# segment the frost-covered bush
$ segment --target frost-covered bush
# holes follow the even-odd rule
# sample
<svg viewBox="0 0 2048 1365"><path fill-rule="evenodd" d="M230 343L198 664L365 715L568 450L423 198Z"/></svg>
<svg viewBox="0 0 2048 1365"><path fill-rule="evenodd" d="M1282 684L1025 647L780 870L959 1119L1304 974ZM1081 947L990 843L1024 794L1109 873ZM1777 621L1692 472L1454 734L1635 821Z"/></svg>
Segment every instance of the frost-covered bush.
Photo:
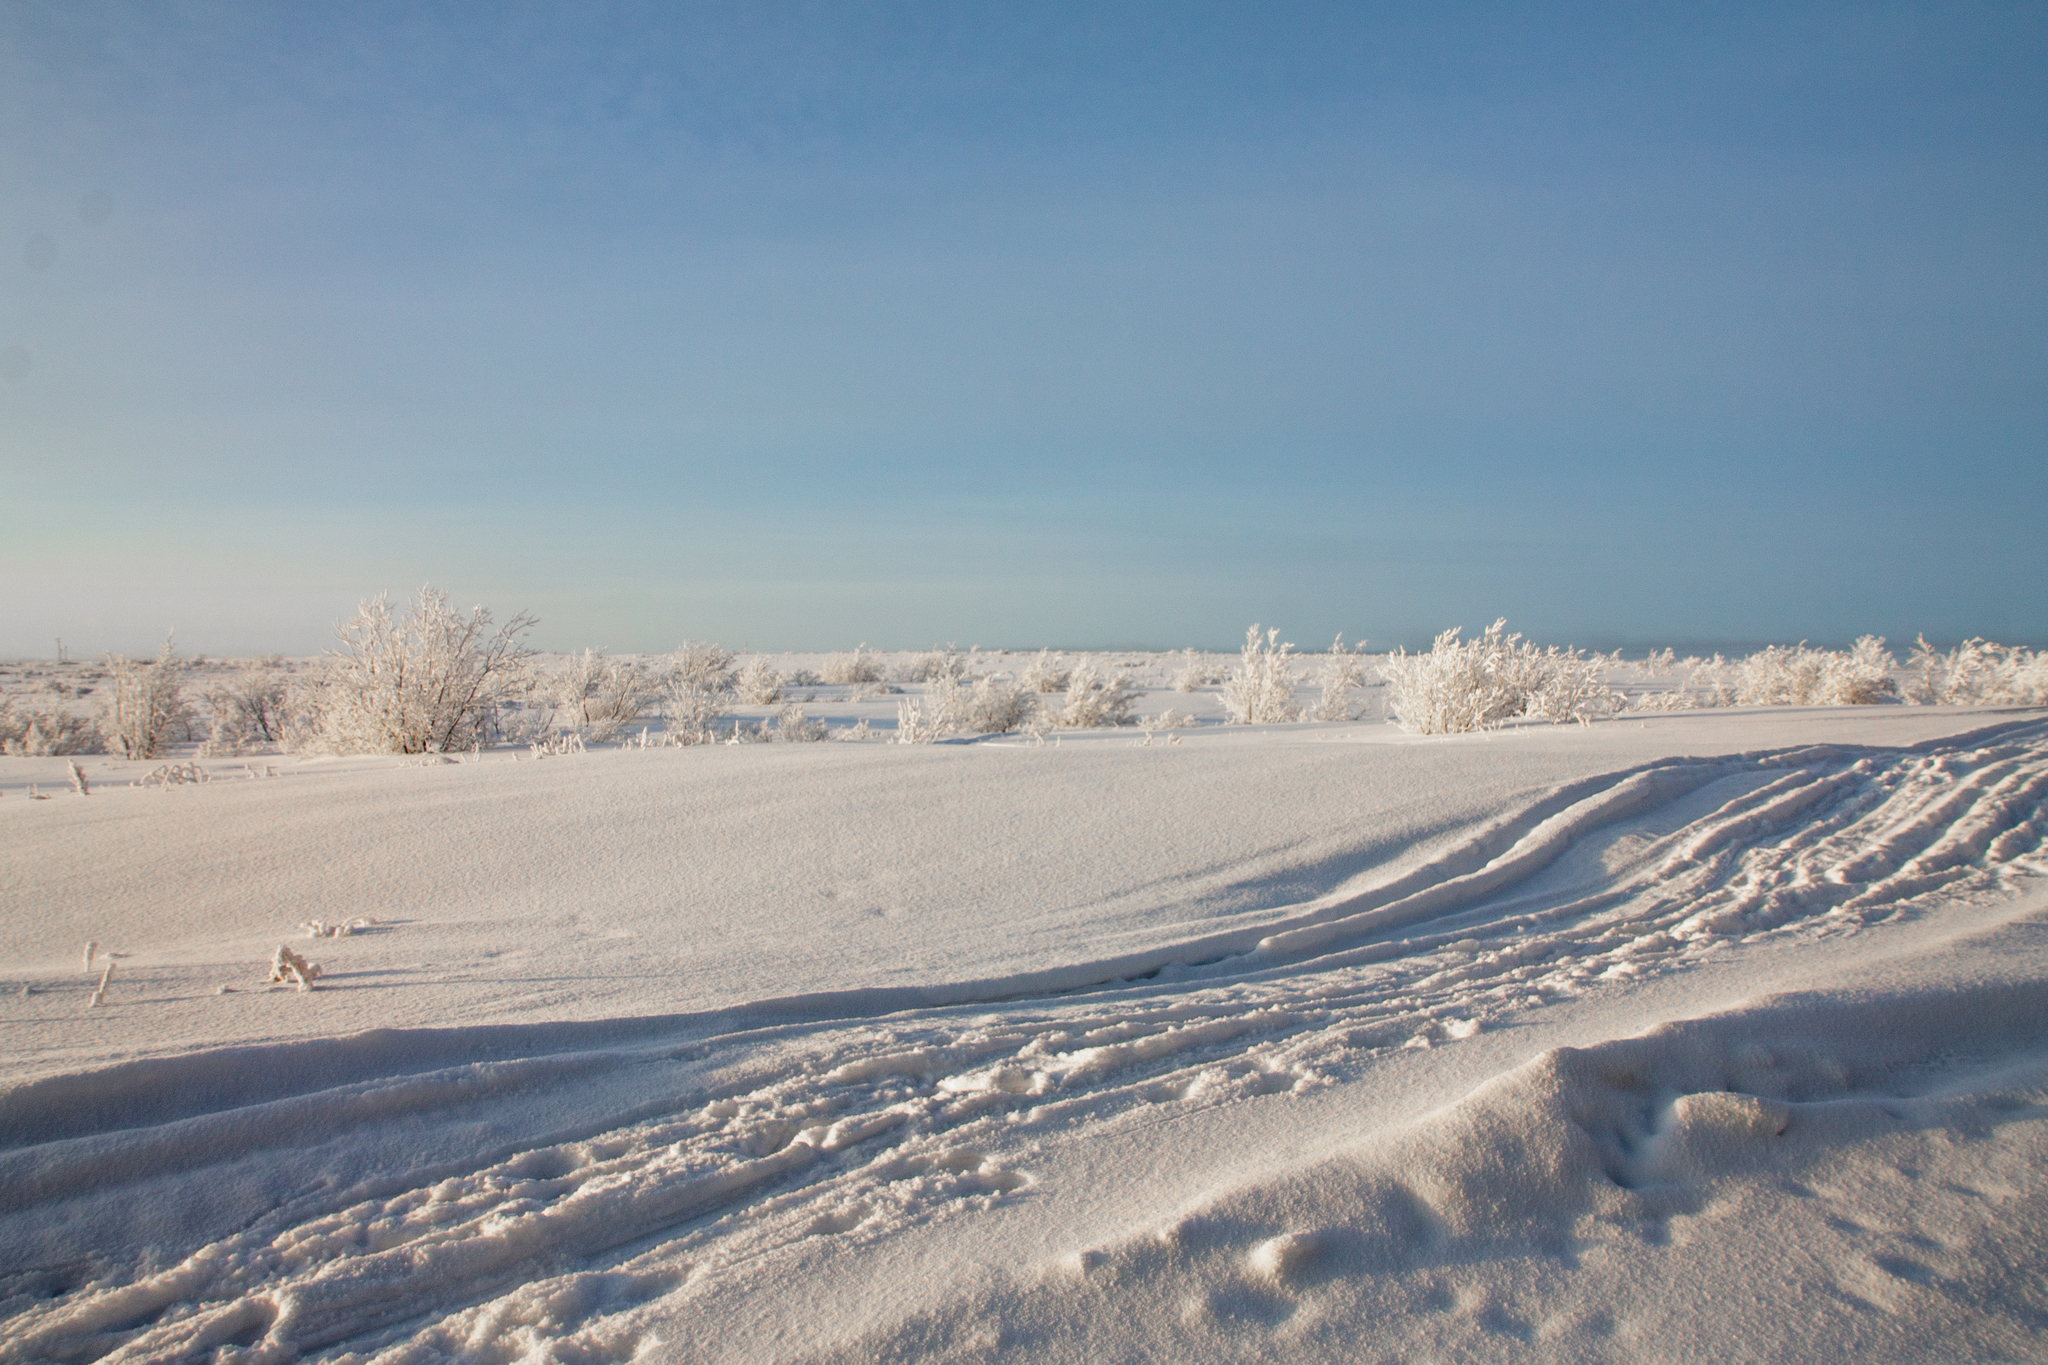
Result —
<svg viewBox="0 0 2048 1365"><path fill-rule="evenodd" d="M1064 666L1064 660L1053 656L1049 648L1040 651L1023 673L1020 682L1023 688L1030 692L1044 694L1064 692L1067 688L1071 671Z"/></svg>
<svg viewBox="0 0 2048 1365"><path fill-rule="evenodd" d="M337 630L342 645L291 695L285 727L286 747L316 752L413 754L464 749L492 740L500 701L529 685L523 636L536 622L522 611L494 630L490 611L478 605L467 616L452 608L446 593L422 586L405 617L395 615L385 594L362 603L355 618Z"/></svg>
<svg viewBox="0 0 2048 1365"><path fill-rule="evenodd" d="M955 646L949 645L942 649L936 649L914 656L902 667L898 681L927 683L943 680L960 680L969 673L968 660Z"/></svg>
<svg viewBox="0 0 2048 1365"><path fill-rule="evenodd" d="M1068 680L1064 706L1050 716L1051 723L1064 728L1086 728L1131 724L1137 693L1129 675L1121 672L1106 677L1091 663L1083 663L1072 671Z"/></svg>
<svg viewBox="0 0 2048 1365"><path fill-rule="evenodd" d="M1363 686L1365 681L1361 657L1366 641L1348 649L1343 645L1341 633L1334 639L1331 651L1321 658L1314 675L1320 689L1317 703L1310 714L1313 720L1326 722L1355 720L1358 713L1350 698L1352 691Z"/></svg>
<svg viewBox="0 0 2048 1365"><path fill-rule="evenodd" d="M780 742L816 742L828 739L828 728L824 721L808 717L801 706L795 703L789 703L781 707L775 719L773 738Z"/></svg>
<svg viewBox="0 0 2048 1365"><path fill-rule="evenodd" d="M736 655L715 643L686 641L665 660L665 671L671 679L679 679L701 688L730 691L734 683L733 665Z"/></svg>
<svg viewBox="0 0 2048 1365"><path fill-rule="evenodd" d="M785 683L783 675L763 656L755 656L738 675L735 684L736 695L744 703L750 705L770 705L782 700Z"/></svg>
<svg viewBox="0 0 2048 1365"><path fill-rule="evenodd" d="M1020 690L1001 678L991 675L980 678L970 685L950 680L938 680L929 686L920 712L943 733L992 734L1008 733L1024 728L1037 712L1037 701L1034 693Z"/></svg>
<svg viewBox="0 0 2048 1365"><path fill-rule="evenodd" d="M283 741L287 695L287 675L275 661L246 663L232 678L208 689L203 698L209 728L204 751L210 755L249 754L264 745Z"/></svg>
<svg viewBox="0 0 2048 1365"><path fill-rule="evenodd" d="M173 639L168 635L156 660L145 662L107 655L107 680L98 690L98 728L109 750L131 759L152 759L167 747L188 737L193 713L183 694L182 666L176 656Z"/></svg>
<svg viewBox="0 0 2048 1365"><path fill-rule="evenodd" d="M592 740L609 741L638 719L653 705L660 691L655 677L639 662L610 657L600 650L586 649L581 655L571 655L554 678L550 697L559 712L557 723L571 725Z"/></svg>
<svg viewBox="0 0 2048 1365"><path fill-rule="evenodd" d="M1268 630L1262 640L1259 625L1255 623L1249 628L1238 666L1223 684L1222 699L1230 722L1240 724L1275 723L1296 720L1299 713L1293 701L1293 689L1297 680L1290 657L1293 644L1278 642L1278 630Z"/></svg>
<svg viewBox="0 0 2048 1365"><path fill-rule="evenodd" d="M1211 661L1194 648L1188 648L1182 652L1182 665L1173 678L1173 686L1176 691L1191 693L1203 686L1223 682L1229 675L1229 670Z"/></svg>
<svg viewBox="0 0 2048 1365"><path fill-rule="evenodd" d="M668 658L663 678L664 706L673 742L692 743L708 739L712 725L729 713L734 694L733 655L716 644L686 643Z"/></svg>
<svg viewBox="0 0 2048 1365"><path fill-rule="evenodd" d="M1809 649L1804 642L1794 647L1770 647L1748 657L1737 666L1736 702L1743 705L1863 705L1897 699L1897 687L1892 675L1897 663L1879 636L1863 636L1849 652Z"/></svg>
<svg viewBox="0 0 2048 1365"><path fill-rule="evenodd" d="M1636 681L1653 684L1664 683L1670 685L1652 688L1627 698L1623 709L1640 712L1672 712L1735 704L1735 692L1729 681L1730 668L1724 657L1717 653L1710 660L1691 655L1680 660L1671 648L1650 653L1641 663L1623 668ZM1673 681L1678 674L1684 674L1683 681Z"/></svg>
<svg viewBox="0 0 2048 1365"><path fill-rule="evenodd" d="M827 659L821 670L823 682L837 684L861 684L882 682L885 677L885 670L881 660L863 643L850 653L836 654Z"/></svg>
<svg viewBox="0 0 2048 1365"><path fill-rule="evenodd" d="M906 697L898 703L897 725L891 739L893 743L904 744L933 743L948 733L939 718L924 700Z"/></svg>
<svg viewBox="0 0 2048 1365"><path fill-rule="evenodd" d="M1429 652L1412 655L1397 649L1379 668L1389 685L1388 711L1403 727L1424 734L1468 733L1493 728L1511 719L1530 717L1559 723L1610 714L1620 706L1620 697L1600 680L1603 659L1573 650L1541 649L1505 632L1504 617L1474 639L1461 641L1459 627L1440 633Z"/></svg>
<svg viewBox="0 0 2048 1365"><path fill-rule="evenodd" d="M1980 638L1969 639L1945 654L1933 649L1922 636L1909 659L1907 692L1911 700L1923 704L2026 706L2048 705L2048 653L1994 643Z"/></svg>
<svg viewBox="0 0 2048 1365"><path fill-rule="evenodd" d="M21 707L5 699L0 699L0 754L11 756L54 756L104 752L106 746L98 728L87 718L60 711Z"/></svg>

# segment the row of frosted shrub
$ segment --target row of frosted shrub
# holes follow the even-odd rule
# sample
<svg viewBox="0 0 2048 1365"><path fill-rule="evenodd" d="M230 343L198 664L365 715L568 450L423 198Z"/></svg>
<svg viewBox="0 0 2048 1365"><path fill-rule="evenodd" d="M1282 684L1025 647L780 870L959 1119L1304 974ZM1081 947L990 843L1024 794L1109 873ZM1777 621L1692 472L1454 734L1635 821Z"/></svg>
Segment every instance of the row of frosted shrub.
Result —
<svg viewBox="0 0 2048 1365"><path fill-rule="evenodd" d="M276 662L248 666L192 704L170 641L154 662L109 658L94 718L0 703L0 754L59 754L110 751L141 760L203 732L209 753L238 753L273 744L291 751L345 754L447 752L503 741L537 742L559 729L604 742L657 710L667 722L661 743L688 744L723 739L823 739L829 731L784 698L788 688L830 683L891 691L882 659L864 647L829 658L818 673L781 674L761 656L738 668L736 655L714 644L689 644L654 661L619 659L592 649L542 671L521 639L534 622L522 612L495 629L488 610L455 611L444 594L424 587L402 616L382 597L364 603L322 665L295 675ZM2048 706L2048 654L1974 639L1944 653L1920 641L1903 673L1880 637L1863 637L1848 651L1773 646L1735 662L1652 656L1649 672L1685 671L1685 684L1628 698L1605 680L1620 658L1532 644L1507 631L1504 619L1469 640L1447 630L1424 652L1395 651L1379 662L1389 718L1420 734L1465 733L1520 720L1583 723L1630 708L1663 710L1722 705L1858 705L1905 699L1926 704ZM1130 724L1139 692L1131 676L1085 662L1071 669L1044 650L1015 678L974 672L975 655L949 648L913 656L897 676L924 689L900 702L896 739L921 743L947 736ZM1340 636L1305 680L1291 646L1254 624L1234 668L1188 650L1173 685L1182 692L1216 684L1229 721L1245 725L1302 719L1295 691L1306 680L1320 686L1307 718L1325 722L1356 719L1355 691L1366 684L1363 645L1347 650ZM735 706L785 704L771 723L726 725Z"/></svg>

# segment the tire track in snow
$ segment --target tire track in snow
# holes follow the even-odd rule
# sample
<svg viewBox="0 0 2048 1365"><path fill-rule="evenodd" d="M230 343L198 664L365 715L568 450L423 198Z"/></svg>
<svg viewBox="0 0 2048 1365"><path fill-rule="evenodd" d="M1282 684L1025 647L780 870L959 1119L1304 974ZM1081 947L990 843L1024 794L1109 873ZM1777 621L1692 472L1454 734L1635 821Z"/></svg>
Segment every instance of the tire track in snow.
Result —
<svg viewBox="0 0 2048 1365"><path fill-rule="evenodd" d="M389 1362L534 1356L623 1361L639 1348L644 1330L632 1310L823 1235L869 1241L916 1222L1030 1195L1032 1151L1156 1104L1210 1104L1334 1083L1384 1049L1445 1045L1546 1002L1685 967L1727 939L1779 932L1841 932L1906 912L1918 895L1989 893L2047 869L2048 742L2037 726L1977 741L1890 751L1817 749L1655 766L1554 793L1390 886L1309 907L1295 926L1207 962L1165 961L1150 979L1052 997L928 1006L876 1018L793 1023L691 1040L695 1053L728 1057L707 1089L651 1098L637 1115L477 1165L297 1200L155 1272L108 1263L95 1280L55 1295L0 1298L0 1361L280 1361L324 1353ZM568 1086L642 1062L660 1049L627 1048L464 1067L127 1132L53 1142L8 1154L1 1166L15 1207L50 1204L112 1176L199 1163L224 1120L271 1143L394 1104L425 1114L543 1080Z"/></svg>

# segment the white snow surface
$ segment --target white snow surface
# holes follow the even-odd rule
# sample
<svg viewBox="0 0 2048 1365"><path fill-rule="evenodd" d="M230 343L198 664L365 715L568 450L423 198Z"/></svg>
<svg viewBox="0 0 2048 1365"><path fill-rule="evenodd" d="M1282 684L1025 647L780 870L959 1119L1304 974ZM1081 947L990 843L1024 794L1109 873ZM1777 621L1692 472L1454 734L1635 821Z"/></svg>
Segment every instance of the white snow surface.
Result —
<svg viewBox="0 0 2048 1365"><path fill-rule="evenodd" d="M93 794L72 792L65 759L0 759L0 1361L1253 1360L2048 1359L2048 722L2040 713L1870 707L1695 712L1430 740L1367 724L1202 729L1176 744L1123 731L927 746L828 744L596 750L538 761L216 760L204 785L127 787L153 765L82 759ZM267 982L280 943L323 968L309 991Z"/></svg>

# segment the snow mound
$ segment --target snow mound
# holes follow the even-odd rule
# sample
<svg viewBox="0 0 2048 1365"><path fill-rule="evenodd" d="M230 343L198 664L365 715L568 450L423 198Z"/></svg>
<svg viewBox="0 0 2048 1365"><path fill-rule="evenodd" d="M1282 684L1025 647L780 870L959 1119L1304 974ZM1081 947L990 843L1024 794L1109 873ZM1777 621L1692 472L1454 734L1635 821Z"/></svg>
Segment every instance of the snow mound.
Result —
<svg viewBox="0 0 2048 1365"><path fill-rule="evenodd" d="M2032 1358L2041 1350L2048 1293L2037 1248L2048 1231L2048 983L1891 997L1795 996L1585 1049L1553 1049L1405 1129L1367 1134L1349 1149L1237 1188L1073 1258L1087 1273L1031 1273L816 1358L833 1360L935 1358L979 1344L977 1358L1166 1360L1347 1357L1364 1344L1379 1358L1443 1355L1461 1360L1731 1358L1894 1360ZM1981 1050L1958 1056L1958 1035L1978 1040Z"/></svg>

